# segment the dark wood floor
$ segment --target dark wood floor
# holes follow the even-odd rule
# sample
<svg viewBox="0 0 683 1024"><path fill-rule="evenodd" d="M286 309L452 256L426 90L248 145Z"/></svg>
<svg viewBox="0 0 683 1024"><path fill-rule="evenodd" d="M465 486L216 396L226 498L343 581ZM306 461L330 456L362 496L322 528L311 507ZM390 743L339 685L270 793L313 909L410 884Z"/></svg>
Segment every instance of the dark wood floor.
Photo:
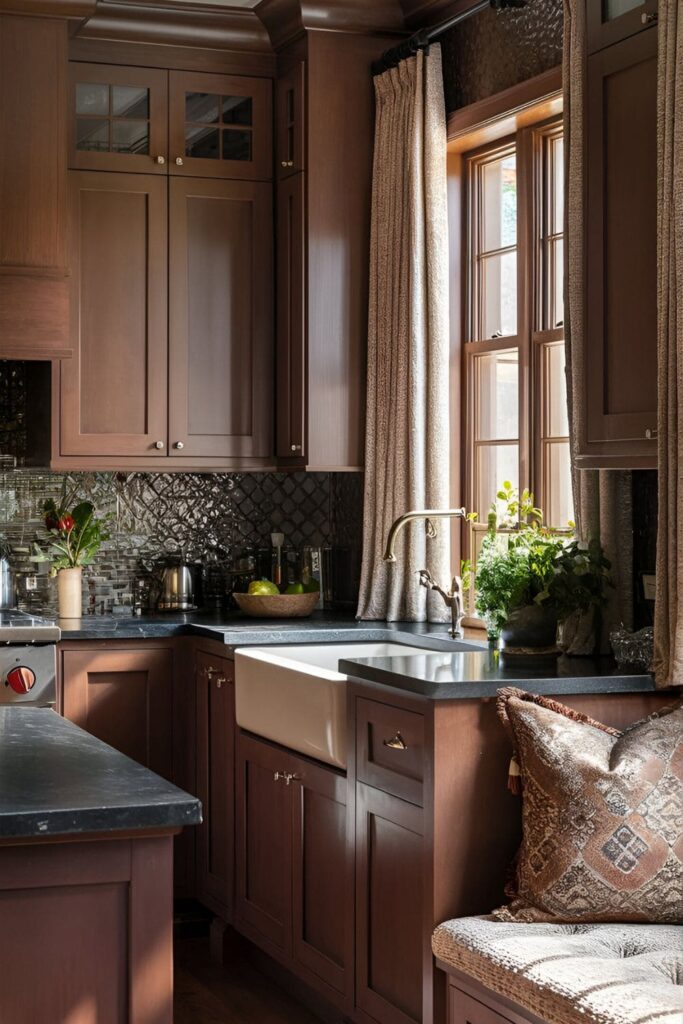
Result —
<svg viewBox="0 0 683 1024"><path fill-rule="evenodd" d="M188 938L176 938L175 947L176 970L175 981L174 1024L321 1024L318 1019L254 967L240 954L226 957L226 964L222 967L210 962L208 937Z"/></svg>

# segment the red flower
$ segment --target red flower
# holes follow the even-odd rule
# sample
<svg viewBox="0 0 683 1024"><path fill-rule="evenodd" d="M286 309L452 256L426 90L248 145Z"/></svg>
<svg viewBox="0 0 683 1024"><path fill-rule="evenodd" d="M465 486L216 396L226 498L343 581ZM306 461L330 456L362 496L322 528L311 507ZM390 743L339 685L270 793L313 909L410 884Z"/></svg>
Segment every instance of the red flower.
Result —
<svg viewBox="0 0 683 1024"><path fill-rule="evenodd" d="M75 522L72 516L68 514L64 514L58 521L57 527L60 532L64 532L69 533L75 527Z"/></svg>

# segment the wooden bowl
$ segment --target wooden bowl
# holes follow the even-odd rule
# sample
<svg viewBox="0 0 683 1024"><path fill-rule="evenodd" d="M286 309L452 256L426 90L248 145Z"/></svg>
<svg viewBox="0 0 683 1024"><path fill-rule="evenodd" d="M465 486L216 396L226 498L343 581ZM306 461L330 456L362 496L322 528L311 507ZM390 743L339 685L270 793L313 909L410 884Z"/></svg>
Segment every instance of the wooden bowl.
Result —
<svg viewBox="0 0 683 1024"><path fill-rule="evenodd" d="M319 591L309 593L297 594L263 595L251 595L244 593L234 593L233 596L240 609L250 616L257 618L296 618L309 616L318 604Z"/></svg>

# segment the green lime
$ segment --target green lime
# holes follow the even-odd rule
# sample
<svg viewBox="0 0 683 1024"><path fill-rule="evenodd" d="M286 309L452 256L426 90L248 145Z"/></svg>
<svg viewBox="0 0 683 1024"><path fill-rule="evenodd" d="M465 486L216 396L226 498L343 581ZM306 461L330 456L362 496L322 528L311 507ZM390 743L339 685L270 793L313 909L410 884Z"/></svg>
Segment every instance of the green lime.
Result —
<svg viewBox="0 0 683 1024"><path fill-rule="evenodd" d="M320 588L320 585L318 580L314 578L310 578L308 581L303 584L303 589L305 593L310 593L319 592Z"/></svg>
<svg viewBox="0 0 683 1024"><path fill-rule="evenodd" d="M304 594L304 585L300 582L296 582L288 585L288 586L284 592L289 595L300 594Z"/></svg>

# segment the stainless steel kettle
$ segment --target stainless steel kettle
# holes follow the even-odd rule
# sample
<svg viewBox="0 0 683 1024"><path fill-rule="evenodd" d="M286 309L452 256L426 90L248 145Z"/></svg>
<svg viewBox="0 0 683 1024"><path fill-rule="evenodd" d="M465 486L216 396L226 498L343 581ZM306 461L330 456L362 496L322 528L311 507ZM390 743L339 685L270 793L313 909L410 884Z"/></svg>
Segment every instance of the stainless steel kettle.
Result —
<svg viewBox="0 0 683 1024"><path fill-rule="evenodd" d="M5 551L0 549L0 609L11 609L16 608L15 574L11 568L9 560Z"/></svg>
<svg viewBox="0 0 683 1024"><path fill-rule="evenodd" d="M198 566L182 564L170 565L161 570L161 590L158 605L158 609L162 611L176 611L193 610L197 608L197 578Z"/></svg>

